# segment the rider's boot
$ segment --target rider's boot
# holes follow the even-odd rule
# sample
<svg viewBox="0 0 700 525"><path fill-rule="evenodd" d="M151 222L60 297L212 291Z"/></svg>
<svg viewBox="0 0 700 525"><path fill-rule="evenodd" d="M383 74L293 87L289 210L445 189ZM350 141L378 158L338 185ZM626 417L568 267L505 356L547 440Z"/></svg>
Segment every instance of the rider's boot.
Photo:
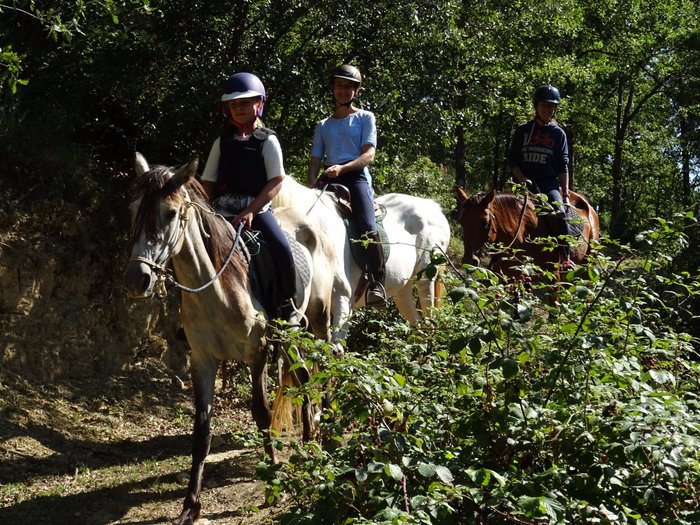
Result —
<svg viewBox="0 0 700 525"><path fill-rule="evenodd" d="M296 269L294 265L291 268L282 270L280 274L281 294L283 298L280 302L278 309L278 318L290 324L292 329L297 329L302 326L302 322L304 318L303 313L298 310L295 303L296 291Z"/></svg>
<svg viewBox="0 0 700 525"><path fill-rule="evenodd" d="M366 249L368 270L370 282L365 293L365 302L367 306L381 308L386 307L387 303L386 291L384 287L385 275L386 271L385 266L383 249L380 237L378 233L374 232L369 234L370 242Z"/></svg>

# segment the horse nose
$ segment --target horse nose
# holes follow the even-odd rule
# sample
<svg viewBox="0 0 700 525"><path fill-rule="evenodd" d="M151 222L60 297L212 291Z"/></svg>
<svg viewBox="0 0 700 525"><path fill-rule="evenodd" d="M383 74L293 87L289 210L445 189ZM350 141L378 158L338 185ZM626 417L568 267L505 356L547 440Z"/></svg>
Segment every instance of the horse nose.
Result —
<svg viewBox="0 0 700 525"><path fill-rule="evenodd" d="M131 294L135 297L148 297L152 295L155 282L155 276L148 265L140 262L131 262L127 267L125 274L126 285Z"/></svg>

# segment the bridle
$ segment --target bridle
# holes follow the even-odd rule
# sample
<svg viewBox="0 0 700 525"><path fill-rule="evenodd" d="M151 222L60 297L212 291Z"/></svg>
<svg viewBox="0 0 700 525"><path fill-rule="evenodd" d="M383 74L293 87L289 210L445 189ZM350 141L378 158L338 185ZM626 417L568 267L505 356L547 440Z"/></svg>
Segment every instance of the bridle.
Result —
<svg viewBox="0 0 700 525"><path fill-rule="evenodd" d="M498 225L496 216L491 208L490 204L485 207L485 220L483 224L482 237L482 241L481 246L473 253L478 253L482 251L488 243L495 242L498 229ZM511 241L505 249L510 249L514 245L518 237L523 224L525 214L527 210L528 202L528 196L526 193L524 199L519 219L518 225ZM464 213L466 207L466 203L463 203L461 213Z"/></svg>
<svg viewBox="0 0 700 525"><path fill-rule="evenodd" d="M210 235L205 231L201 213L208 213L218 217L225 222L234 240L223 265L207 283L197 288L191 288L177 282L171 269L148 258L140 256L131 256L130 262L140 262L149 266L156 275L156 293L160 298L167 294L167 284L189 293L197 293L206 289L218 280L232 260L235 252L241 241L241 231L244 223L239 224L238 229L234 230L230 222L221 215L191 200L187 192L183 187L184 200L178 209L179 225L176 239L172 246L178 245L184 236L190 218L189 211L194 209L196 220L201 232L206 238Z"/></svg>

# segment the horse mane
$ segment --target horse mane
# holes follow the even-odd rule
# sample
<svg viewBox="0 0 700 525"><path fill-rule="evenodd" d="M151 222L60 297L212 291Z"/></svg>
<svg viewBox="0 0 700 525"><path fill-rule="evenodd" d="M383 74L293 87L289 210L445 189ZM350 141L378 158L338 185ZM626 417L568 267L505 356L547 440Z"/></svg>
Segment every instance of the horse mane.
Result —
<svg viewBox="0 0 700 525"><path fill-rule="evenodd" d="M524 201L523 198L510 193L499 193L497 192L490 206L492 212L496 218L496 220L502 230L514 235L518 230L523 212ZM528 198L527 207L523 221L533 220L535 217L534 205ZM524 230L521 226L518 238L521 239L523 235Z"/></svg>
<svg viewBox="0 0 700 525"><path fill-rule="evenodd" d="M331 193L325 192L319 197L319 191L304 186L291 176L286 176L280 190L272 201L273 208L289 207L297 209L305 213L318 201L332 208L335 206L335 198Z"/></svg>
<svg viewBox="0 0 700 525"><path fill-rule="evenodd" d="M157 165L136 179L134 183L134 188L141 196L141 202L135 218L132 233L132 243L137 232L144 231L148 240L155 241L159 234L156 221L157 211L157 200L162 199L168 202L177 201L182 199L178 184L168 184L174 174L171 168L165 166ZM199 208L197 212L203 228L207 235L202 236L206 251L215 269L221 268L227 259L233 240L233 229L227 224L226 219L215 213L208 200L206 192L200 182L196 179L192 178L185 186L192 201ZM245 275L247 271L241 252L237 252L231 263L221 277L224 289L229 290L233 281L233 271Z"/></svg>

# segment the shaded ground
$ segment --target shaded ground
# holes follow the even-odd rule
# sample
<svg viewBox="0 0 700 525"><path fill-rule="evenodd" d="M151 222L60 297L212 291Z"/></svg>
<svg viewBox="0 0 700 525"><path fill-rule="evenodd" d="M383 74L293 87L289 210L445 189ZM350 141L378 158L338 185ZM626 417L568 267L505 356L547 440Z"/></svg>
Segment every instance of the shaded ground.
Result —
<svg viewBox="0 0 700 525"><path fill-rule="evenodd" d="M106 380L75 383L34 384L0 371L0 524L166 524L179 514L184 495L189 464L191 417L190 385L181 383L158 362L146 360L119 376ZM217 397L212 450L205 472L205 489L203 493L203 523L260 525L275 523L283 507L264 508L263 484L256 480L255 469L260 457L260 450L240 443L253 435L245 381L238 381L228 393ZM246 379L241 371L238 379Z"/></svg>

